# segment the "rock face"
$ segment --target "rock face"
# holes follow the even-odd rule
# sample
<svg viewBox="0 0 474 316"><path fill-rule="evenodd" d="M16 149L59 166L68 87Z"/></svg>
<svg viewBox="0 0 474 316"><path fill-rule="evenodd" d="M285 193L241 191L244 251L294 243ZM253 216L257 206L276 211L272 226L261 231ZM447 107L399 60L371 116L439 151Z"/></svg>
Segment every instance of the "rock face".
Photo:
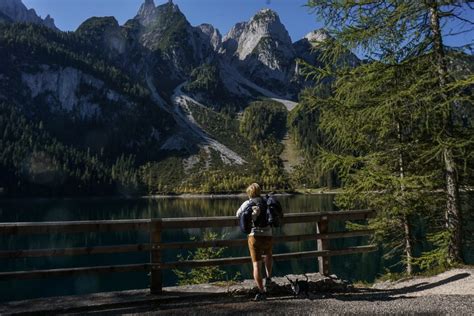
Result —
<svg viewBox="0 0 474 316"><path fill-rule="evenodd" d="M0 12L10 19L14 22L19 22L39 24L44 25L48 27L53 29L58 30L54 23L54 19L52 19L49 15L44 19L43 19L37 15L34 9L29 9L23 4L21 0L0 0Z"/></svg>
<svg viewBox="0 0 474 316"><path fill-rule="evenodd" d="M22 81L29 90L31 98L34 99L38 97L45 98L52 112L65 112L76 118L85 119L98 118L102 114L100 105L96 101L99 94L103 96L103 99L113 102L118 102L126 107L130 107L130 102L118 93L106 87L103 81L97 79L77 69L71 67L61 68L53 67L46 65L41 65L41 71L33 73L22 72L21 77ZM88 93L83 92L88 90Z"/></svg>
<svg viewBox="0 0 474 316"><path fill-rule="evenodd" d="M276 13L268 9L265 9L258 12L250 21L236 24L224 38L222 46L221 53L227 57L234 66L240 70L245 76L261 86L274 90L279 90L287 88L295 73L295 54L289 34Z"/></svg>
<svg viewBox="0 0 474 316"><path fill-rule="evenodd" d="M215 27L210 24L202 24L197 27L201 32L201 34L207 39L203 39L203 40L204 45L207 40L211 45L214 51L218 51L220 48L222 44L222 36L218 29L214 28Z"/></svg>
<svg viewBox="0 0 474 316"><path fill-rule="evenodd" d="M331 38L330 34L324 29L317 29L319 30L315 30L305 35L304 39L308 40L310 42L314 45L318 43L323 42Z"/></svg>
<svg viewBox="0 0 474 316"><path fill-rule="evenodd" d="M221 43L221 36L219 32L210 25L204 24L194 28L188 21L177 5L170 1L162 5L156 6L153 0L146 0L139 9L138 13L134 19L139 24L137 33L139 38L139 42L147 49L158 54L160 59L169 64L161 67L169 68L171 65L175 77L186 77L195 68L204 63L208 62L214 58Z"/></svg>
<svg viewBox="0 0 474 316"><path fill-rule="evenodd" d="M8 23L13 22L13 20L5 14L1 12L0 13L0 22L4 22Z"/></svg>
<svg viewBox="0 0 474 316"><path fill-rule="evenodd" d="M81 24L75 32L86 37L93 41L102 45L108 50L119 55L125 53L127 46L126 38L124 32L117 21L114 17L92 17Z"/></svg>
<svg viewBox="0 0 474 316"><path fill-rule="evenodd" d="M268 9L265 9L258 12L249 22L239 23L231 30L224 40L233 40L237 43L236 52L231 52L241 60L245 60L250 55L258 50L258 47L262 40L266 38L274 42L278 42L278 50L282 52L284 56L290 58L294 56L291 46L291 39L285 27L280 21L279 16L274 12Z"/></svg>
<svg viewBox="0 0 474 316"><path fill-rule="evenodd" d="M320 53L317 49L317 44L321 41L325 40L329 37L326 37L327 32L323 30L316 30L309 33L303 38L295 42L293 45L294 50L297 57L312 65L322 66L320 57Z"/></svg>
<svg viewBox="0 0 474 316"><path fill-rule="evenodd" d="M154 1L155 0L145 0L145 1L141 6L135 19L139 20L140 22L143 26L147 26L151 24L155 18L156 14L156 7Z"/></svg>
<svg viewBox="0 0 474 316"><path fill-rule="evenodd" d="M194 55L194 59L198 66L199 65L206 64L211 62L217 58L217 53L221 45L222 41L222 37L219 31L209 24L203 24L192 28L190 41L191 45Z"/></svg>
<svg viewBox="0 0 474 316"><path fill-rule="evenodd" d="M296 52L297 57L312 65L324 66L321 56L321 51L317 49L319 44L325 41L329 41L333 40L330 34L324 29L319 29L313 31L309 33L302 39L294 43L293 46ZM337 63L344 63L354 67L358 65L361 61L355 55L348 50L341 58Z"/></svg>

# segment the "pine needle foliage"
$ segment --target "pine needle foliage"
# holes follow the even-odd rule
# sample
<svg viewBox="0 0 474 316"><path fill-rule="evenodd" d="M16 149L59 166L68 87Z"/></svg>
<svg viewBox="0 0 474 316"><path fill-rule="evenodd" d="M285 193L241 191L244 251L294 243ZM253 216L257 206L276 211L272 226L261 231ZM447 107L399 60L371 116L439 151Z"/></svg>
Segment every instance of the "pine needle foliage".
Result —
<svg viewBox="0 0 474 316"><path fill-rule="evenodd" d="M462 185L472 185L473 175L471 166L474 135L472 109L473 72L456 71L457 60L467 57L463 52L452 52L444 46L441 28L444 19L460 18L463 12L471 9L461 1L328 1L310 0L307 5L328 24L331 37L317 45L328 66L323 69L306 68L307 75L319 82L331 83L331 93L327 96L312 95L308 101L320 110L319 125L327 140L319 147L319 159L325 168L339 170L345 193L336 200L341 207L374 207L379 215L368 224L377 231L375 238L383 243L386 255L402 255L407 273L412 273L414 262L422 269L461 261L462 221L459 190ZM415 260L413 225L418 225L421 219L433 224L444 211L446 220L444 226L432 225L428 228L432 250ZM350 50L356 50L368 59L357 67L340 60Z"/></svg>

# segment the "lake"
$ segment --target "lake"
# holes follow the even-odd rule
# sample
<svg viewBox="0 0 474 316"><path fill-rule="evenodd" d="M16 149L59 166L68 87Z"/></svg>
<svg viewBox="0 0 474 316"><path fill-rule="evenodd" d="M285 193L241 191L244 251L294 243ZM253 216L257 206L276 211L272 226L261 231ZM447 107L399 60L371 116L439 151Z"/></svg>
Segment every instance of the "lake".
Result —
<svg viewBox="0 0 474 316"><path fill-rule="evenodd" d="M226 216L233 215L246 197L221 197L217 198L188 198L131 199L111 198L77 199L40 199L0 200L0 222L51 221L138 219L165 217ZM39 279L6 281L0 282L0 301L6 301L38 297L146 288L150 285L147 274L142 272L110 273L96 276L60 277L43 280ZM147 243L149 236L144 232L121 232L119 233L87 233L11 236L2 237L0 241L0 250L77 247L137 243ZM12 271L104 265L145 263L149 261L149 253L109 254L101 254L82 256L11 259L0 261L0 271ZM359 280L372 281L387 265L378 252L334 257L331 261L331 272L343 278L355 281ZM296 195L278 197L286 212L322 212L335 210L332 195ZM274 263L274 275L281 276L291 273L317 272L317 259L278 262ZM162 237L165 242L174 241L188 241L193 237L203 236L199 229L166 231ZM294 242L274 246L274 253L304 251L317 249L314 241L300 243ZM315 224L291 224L277 230L276 234L299 234L316 233ZM336 248L367 244L367 237L331 240L331 247ZM251 264L245 265L223 267L230 279L237 272L241 273L243 278L251 278ZM225 227L214 231L227 238L245 238L238 228ZM247 247L234 247L225 249L226 256L248 256ZM164 286L176 285L177 279L172 271L164 270ZM169 251L164 254L164 261L175 261L178 255L187 256L187 251ZM345 229L343 223L334 223L330 226L333 231Z"/></svg>

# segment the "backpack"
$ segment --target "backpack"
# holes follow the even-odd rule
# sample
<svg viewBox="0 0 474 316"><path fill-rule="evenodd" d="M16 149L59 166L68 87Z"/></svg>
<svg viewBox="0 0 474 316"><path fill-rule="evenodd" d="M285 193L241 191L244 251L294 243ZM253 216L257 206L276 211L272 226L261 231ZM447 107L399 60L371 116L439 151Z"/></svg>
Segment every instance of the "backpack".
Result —
<svg viewBox="0 0 474 316"><path fill-rule="evenodd" d="M259 198L251 199L247 205L244 210L240 215L239 220L239 224L240 228L243 233L248 234L251 232L252 227L265 227L269 225L275 227L279 227L281 224L281 218L283 217L283 213L282 208L279 202L272 196L267 195L267 199ZM257 218L253 222L252 215L254 205L260 207L260 213Z"/></svg>
<svg viewBox="0 0 474 316"><path fill-rule="evenodd" d="M251 232L252 224L252 210L253 209L246 207L244 211L239 215L239 224L240 228L243 233L248 234Z"/></svg>
<svg viewBox="0 0 474 316"><path fill-rule="evenodd" d="M273 227L280 227L282 223L283 214L283 210L281 205L277 199L273 196L269 195L266 196L267 208L267 218L268 224L272 226Z"/></svg>

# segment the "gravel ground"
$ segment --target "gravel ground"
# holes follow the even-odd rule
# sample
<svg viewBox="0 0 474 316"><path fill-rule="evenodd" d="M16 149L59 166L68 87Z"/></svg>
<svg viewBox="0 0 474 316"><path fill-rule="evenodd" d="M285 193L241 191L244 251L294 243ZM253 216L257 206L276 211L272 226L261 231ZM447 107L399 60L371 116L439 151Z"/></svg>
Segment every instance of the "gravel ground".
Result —
<svg viewBox="0 0 474 316"><path fill-rule="evenodd" d="M474 295L474 269L454 269L435 276L429 277L422 277L406 280L402 280L395 282L384 282L378 283L373 286L374 289L396 290L396 288L405 292L410 292L410 296L444 295Z"/></svg>
<svg viewBox="0 0 474 316"><path fill-rule="evenodd" d="M324 277L318 274L308 274L311 292L308 298L290 296L287 278L274 278L276 284L266 301L252 302L254 281L249 280L227 287L210 284L166 288L163 295L151 295L147 289L76 296L37 299L0 304L0 315L20 314L49 315L58 314L81 315L258 315L379 315L383 314L426 315L474 315L474 268L456 269L428 278L417 278L392 282L380 282L369 288L354 288L336 277ZM302 276L290 275L290 279L301 278Z"/></svg>
<svg viewBox="0 0 474 316"><path fill-rule="evenodd" d="M390 314L395 315L399 314L420 315L474 315L474 296L444 295L437 295L417 297L400 297L394 298L384 295L362 294L364 295L333 295L325 297L312 297L308 299L296 299L289 297L270 298L266 301L254 302L248 300L226 299L202 300L198 302L185 303L179 302L157 306L150 306L132 309L121 309L88 313L88 315L115 315L119 314L128 315L342 315L373 315Z"/></svg>
<svg viewBox="0 0 474 316"><path fill-rule="evenodd" d="M183 301L164 302L154 305L135 308L93 312L88 314L113 315L117 314L132 315L273 315L379 315L383 314L400 315L474 315L474 269L456 269L431 277L378 283L371 288L358 288L346 293L327 293L311 294L309 298L305 299L288 296L270 296L266 301L256 302L251 301L249 297L244 295L236 296L224 295L217 297L183 302Z"/></svg>

